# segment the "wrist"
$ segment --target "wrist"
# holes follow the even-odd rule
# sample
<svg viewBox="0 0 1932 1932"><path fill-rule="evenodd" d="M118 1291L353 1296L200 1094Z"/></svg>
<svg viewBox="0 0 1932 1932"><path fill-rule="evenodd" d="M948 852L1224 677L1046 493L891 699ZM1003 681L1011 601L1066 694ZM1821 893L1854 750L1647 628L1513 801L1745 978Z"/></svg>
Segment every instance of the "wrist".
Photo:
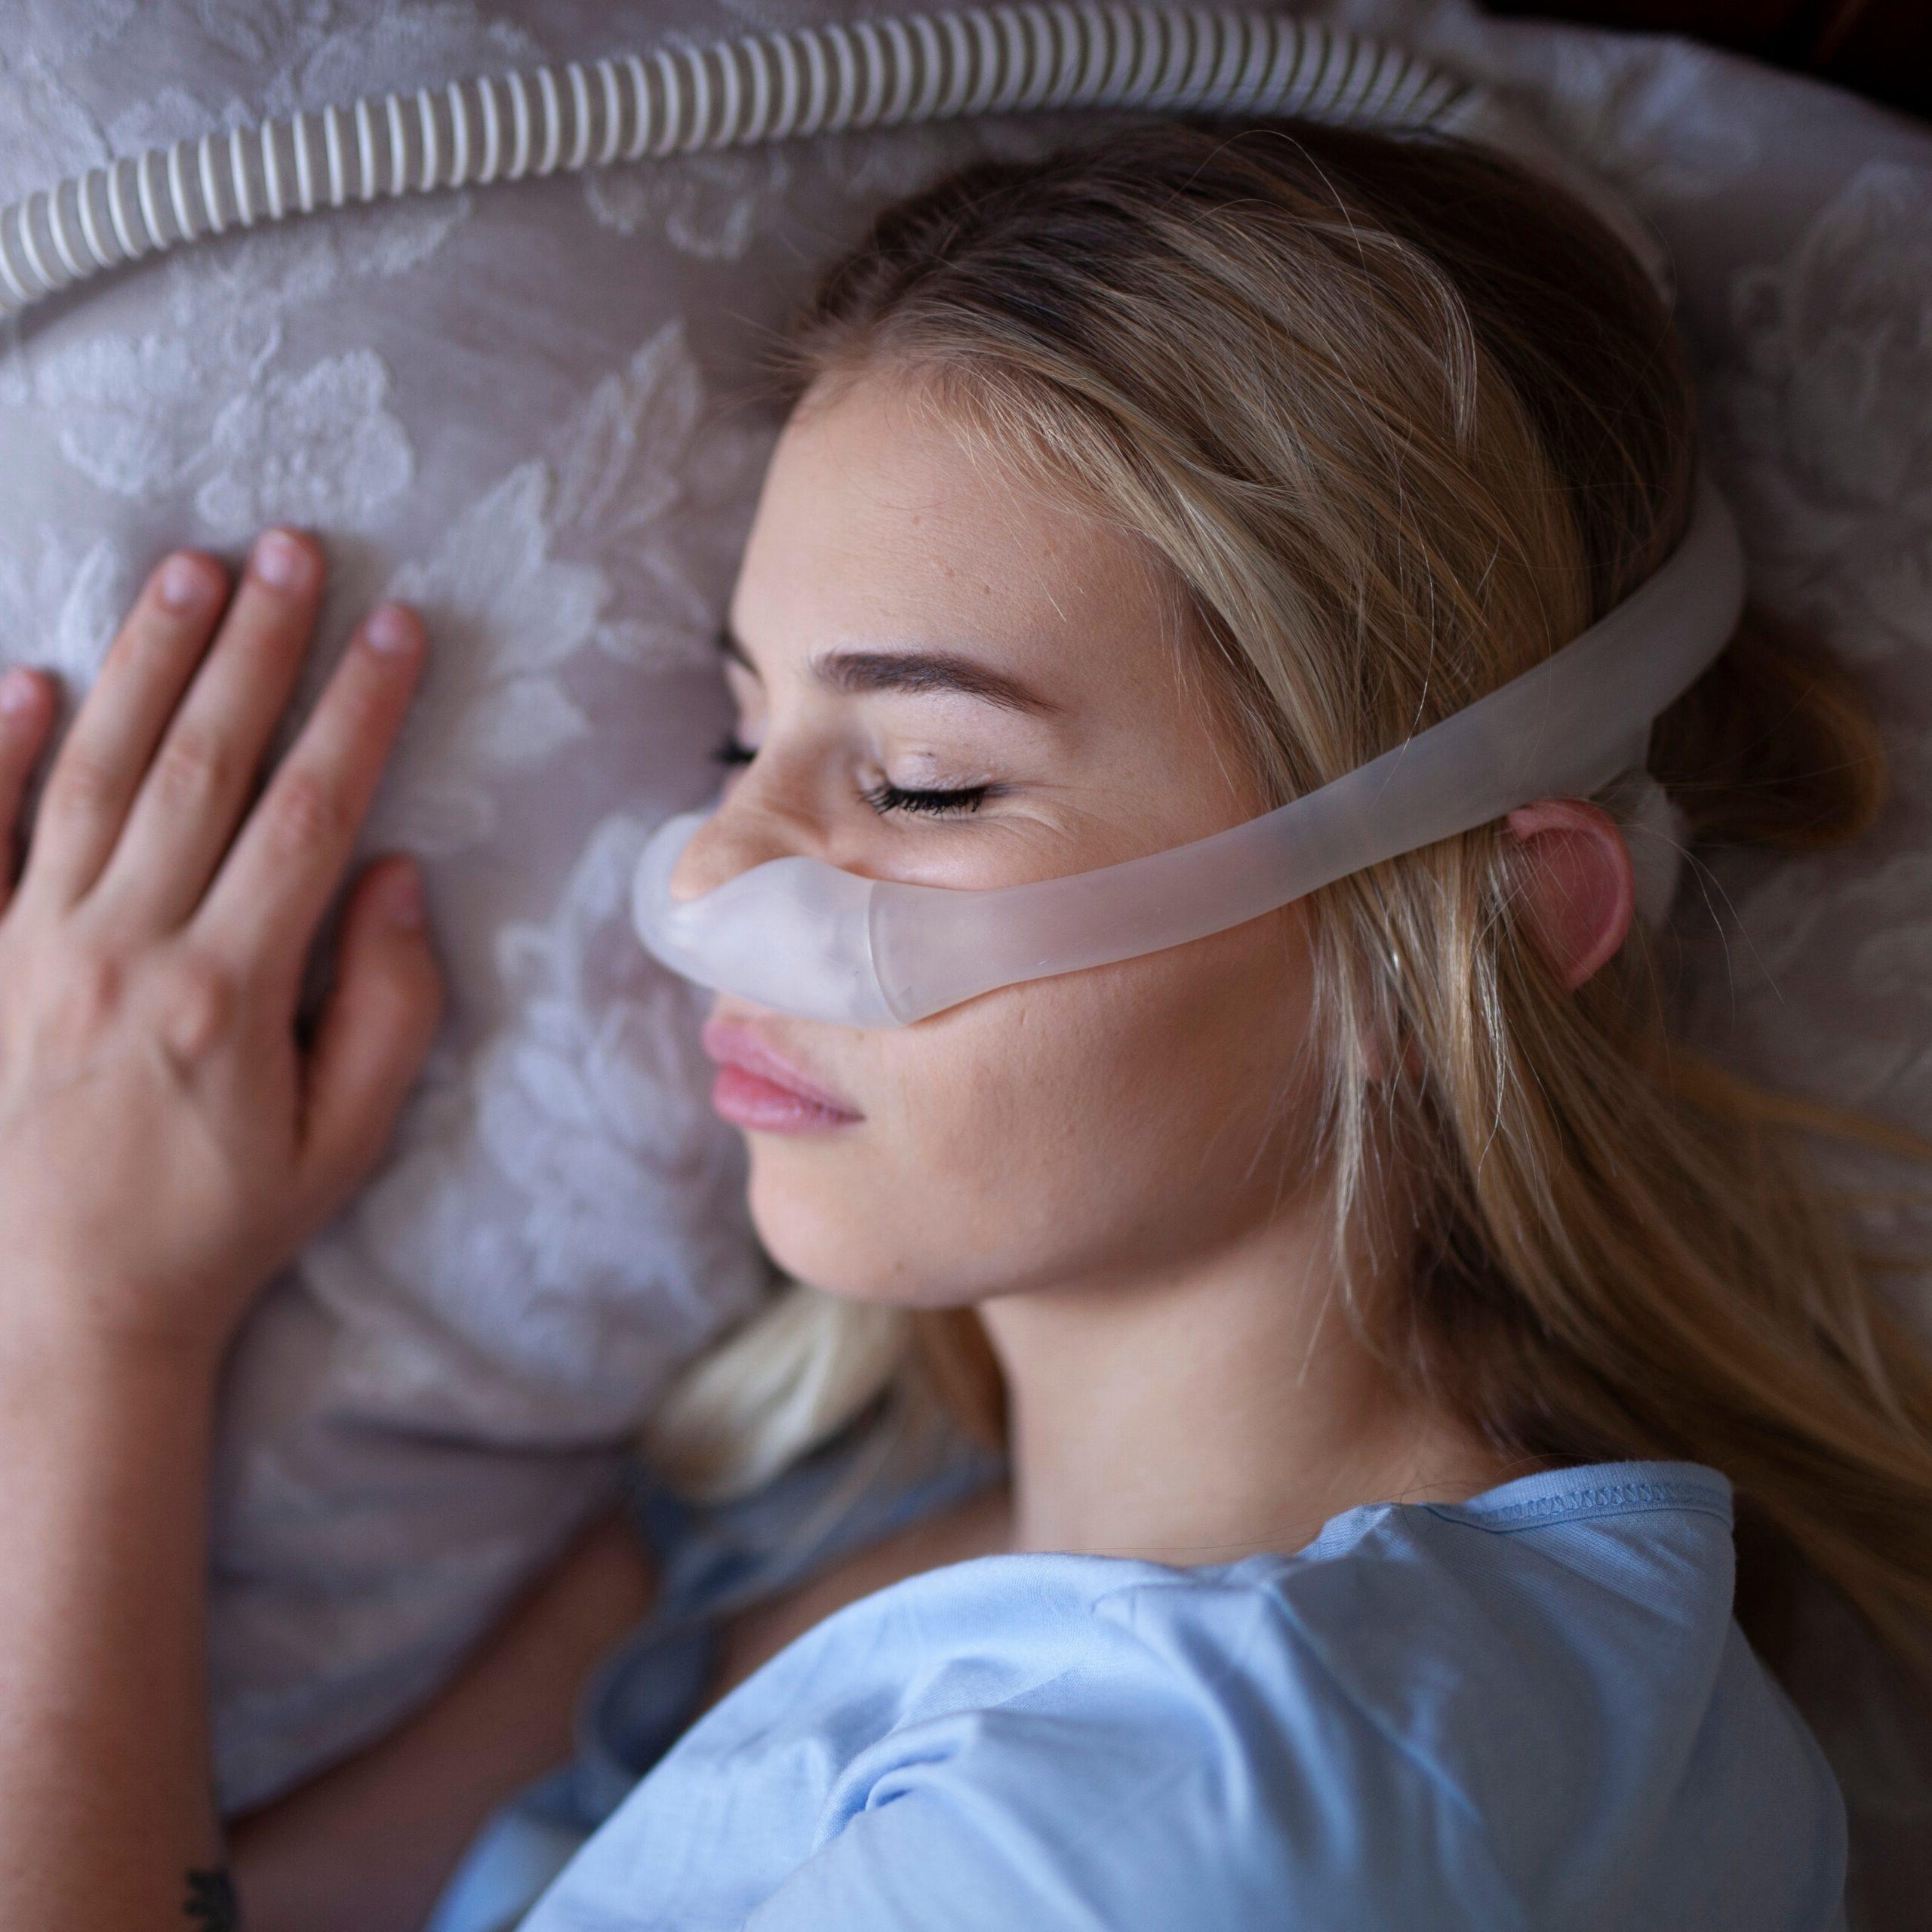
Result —
<svg viewBox="0 0 1932 1932"><path fill-rule="evenodd" d="M0 1353L0 1500L20 1549L32 1548L34 1523L64 1549L79 1542L102 1555L152 1537L162 1524L176 1541L205 1512L215 1420L213 1378L193 1363L117 1351L72 1351L32 1360L8 1350Z"/></svg>
<svg viewBox="0 0 1932 1932"><path fill-rule="evenodd" d="M0 1385L10 1408L98 1394L146 1403L157 1399L210 1405L226 1349L223 1340L193 1334L138 1330L91 1322L77 1312L72 1318L40 1321L23 1315L17 1300L10 1319L0 1330ZM85 1291L56 1287L29 1301L40 1308L84 1306Z"/></svg>

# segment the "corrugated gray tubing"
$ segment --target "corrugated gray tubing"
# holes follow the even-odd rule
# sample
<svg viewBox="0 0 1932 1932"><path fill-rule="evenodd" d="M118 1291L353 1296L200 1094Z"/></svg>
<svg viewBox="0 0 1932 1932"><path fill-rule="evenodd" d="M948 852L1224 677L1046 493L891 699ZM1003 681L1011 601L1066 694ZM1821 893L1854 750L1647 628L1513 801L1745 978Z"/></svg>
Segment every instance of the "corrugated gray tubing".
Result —
<svg viewBox="0 0 1932 1932"><path fill-rule="evenodd" d="M1151 6L1035 4L989 6L832 24L626 53L377 97L177 142L72 177L0 209L0 316L126 263L229 231L363 202L816 134L1036 109L1085 108L1287 114L1412 130L1455 128L1474 100L1468 85L1400 49L1277 13Z"/></svg>

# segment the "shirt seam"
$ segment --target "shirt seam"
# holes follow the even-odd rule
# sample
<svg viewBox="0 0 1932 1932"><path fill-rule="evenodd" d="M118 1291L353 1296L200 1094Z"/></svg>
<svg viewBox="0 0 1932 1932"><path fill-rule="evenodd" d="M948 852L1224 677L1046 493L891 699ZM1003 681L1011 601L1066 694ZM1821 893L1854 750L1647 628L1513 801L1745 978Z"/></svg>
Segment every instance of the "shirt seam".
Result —
<svg viewBox="0 0 1932 1932"><path fill-rule="evenodd" d="M1703 1486L1680 1484L1627 1483L1603 1485L1496 1506L1426 1503L1417 1506L1436 1520L1503 1533L1572 1522L1659 1512L1703 1514L1732 1525L1734 1515L1727 1499L1720 1492Z"/></svg>
<svg viewBox="0 0 1932 1932"><path fill-rule="evenodd" d="M1451 1508L1440 1509L1432 1505L1422 1506L1437 1520L1450 1527L1472 1529L1499 1537L1523 1534L1561 1526L1573 1527L1593 1521L1609 1521L1654 1512L1657 1506L1632 1504L1623 1508L1595 1510L1586 1515L1543 1517L1517 1521L1494 1521L1459 1515ZM1702 1515L1721 1524L1727 1530L1734 1529L1734 1519L1728 1511L1678 1503L1669 1506L1670 1514Z"/></svg>

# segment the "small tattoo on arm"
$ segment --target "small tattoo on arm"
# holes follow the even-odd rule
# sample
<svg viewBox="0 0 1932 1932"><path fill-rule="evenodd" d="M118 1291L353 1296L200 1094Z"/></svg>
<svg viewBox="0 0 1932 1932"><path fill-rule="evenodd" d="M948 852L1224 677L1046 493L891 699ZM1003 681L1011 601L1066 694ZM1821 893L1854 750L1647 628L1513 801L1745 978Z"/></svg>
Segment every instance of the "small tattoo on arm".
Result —
<svg viewBox="0 0 1932 1932"><path fill-rule="evenodd" d="M186 1919L206 1932L241 1932L238 1903L229 1870L223 1868L216 1869L190 1869L186 1875L188 1890L183 1909Z"/></svg>

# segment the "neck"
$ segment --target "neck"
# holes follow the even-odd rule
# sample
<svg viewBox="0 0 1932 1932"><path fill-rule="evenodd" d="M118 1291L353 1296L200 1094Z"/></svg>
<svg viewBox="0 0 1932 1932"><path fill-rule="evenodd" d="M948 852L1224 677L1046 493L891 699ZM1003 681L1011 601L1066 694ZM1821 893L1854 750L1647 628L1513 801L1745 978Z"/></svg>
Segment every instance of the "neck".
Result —
<svg viewBox="0 0 1932 1932"><path fill-rule="evenodd" d="M1006 1378L1011 1429L1014 1549L1128 1555L1180 1565L1226 1561L1260 1551L1298 1549L1337 1512L1370 1500L1458 1500L1518 1472L1407 1397L1352 1334L1341 1311L1340 1285L1307 1225L1290 1220L1257 1229L1174 1272L1154 1272L989 1301L980 1310Z"/></svg>

